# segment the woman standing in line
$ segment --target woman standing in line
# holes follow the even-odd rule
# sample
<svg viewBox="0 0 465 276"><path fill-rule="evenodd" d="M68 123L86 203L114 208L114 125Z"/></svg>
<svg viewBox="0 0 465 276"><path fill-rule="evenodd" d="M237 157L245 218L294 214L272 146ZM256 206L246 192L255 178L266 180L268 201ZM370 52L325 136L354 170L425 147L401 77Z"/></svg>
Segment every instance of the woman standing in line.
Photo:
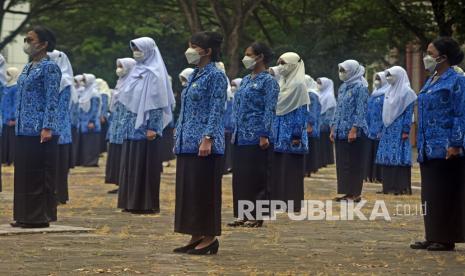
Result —
<svg viewBox="0 0 465 276"><path fill-rule="evenodd" d="M24 40L24 50L31 60L24 68L18 80L18 97L16 113L16 141L14 181L14 217L15 223L10 224L14 227L31 228L40 228L49 227L49 223L57 220L57 214L54 182L56 169L57 143L58 137L56 133L58 121L57 110L61 77L61 71L57 64L49 59L47 52L53 51L56 43L55 35L48 28L37 26L28 32Z"/></svg>
<svg viewBox="0 0 465 276"><path fill-rule="evenodd" d="M335 96L334 89L334 85L333 80L323 77L317 79L318 88L320 95L321 110L320 113L320 159L319 168L325 167L328 165L334 164L334 146L330 140L330 125L333 119L337 103Z"/></svg>
<svg viewBox="0 0 465 276"><path fill-rule="evenodd" d="M122 123L125 127L126 132L121 152L121 176L119 180L118 201L118 208L136 214L156 213L160 212L159 198L161 169L159 142L163 129L172 119L171 107L174 103L174 97L166 67L158 47L153 39L148 37L142 37L130 41L130 45L136 64L129 74L118 96L118 100L124 107L122 114Z"/></svg>
<svg viewBox="0 0 465 276"><path fill-rule="evenodd" d="M9 167L14 161L15 137L15 113L17 93L17 80L19 76L20 72L16 67L9 67L6 71L6 84L3 88L2 107L2 120L3 124L2 137L2 163L6 163Z"/></svg>
<svg viewBox="0 0 465 276"><path fill-rule="evenodd" d="M278 66L274 71L278 71L280 92L279 91L276 109L276 116L273 122L273 137L274 147L270 191L270 196L271 200L281 200L288 203L288 212L300 212L302 200L304 199L304 159L305 155L308 151L308 144L307 127L308 111L307 107L310 101L305 82L305 69L304 62L297 53L291 52L287 52L278 59ZM290 208L289 204L293 204L293 208Z"/></svg>
<svg viewBox="0 0 465 276"><path fill-rule="evenodd" d="M320 138L320 127L319 123L321 110L320 97L318 90L318 85L316 81L309 75L305 75L306 84L309 97L310 98L309 111L307 122L307 131L309 147L309 152L306 157L305 170L306 176L310 177L312 173L316 173L319 168L320 148L319 150Z"/></svg>
<svg viewBox="0 0 465 276"><path fill-rule="evenodd" d="M385 71L386 79L389 84L389 88L385 95L382 113L383 127L376 157L376 164L382 166L383 188L383 193L392 193L396 195L403 194L411 194L411 146L409 138L410 129L412 122L414 103L417 97L415 93L411 88L407 73L401 66L395 66Z"/></svg>
<svg viewBox="0 0 465 276"><path fill-rule="evenodd" d="M107 134L109 126L109 119L108 121L110 115L109 108L110 103L111 91L106 81L100 78L97 78L96 81L101 100L100 115L101 130L100 135L100 153L107 152Z"/></svg>
<svg viewBox="0 0 465 276"><path fill-rule="evenodd" d="M256 212L252 212L252 218L239 217L239 200L247 200L254 203L255 208L258 200L269 200L269 193L268 189L272 148L272 124L274 117L279 90L279 86L275 79L269 74L267 67L272 57L272 50L266 45L256 41L246 49L243 61L245 68L253 72L242 79L241 85L235 94L233 110L234 117L234 131L232 135L233 147L233 204L235 221L227 225L231 226L262 227L263 220L257 218Z"/></svg>
<svg viewBox="0 0 465 276"><path fill-rule="evenodd" d="M217 32L200 32L194 34L189 40L189 47L185 53L188 63L197 66L188 81L187 86L182 92L180 116L177 123L176 134L175 153L177 154L176 185L175 232L191 235L191 239L186 246L175 248L174 252L200 255L217 253L219 246L217 236L221 235L221 187L223 167L223 156L225 147L223 117L224 115L228 82L224 73L214 65L220 60L223 37Z"/></svg>
<svg viewBox="0 0 465 276"><path fill-rule="evenodd" d="M101 101L96 82L96 77L92 74L83 74L84 89L79 99L79 123L80 127L79 148L79 156L80 165L86 167L98 167L98 163L100 152L100 135L101 127L99 118Z"/></svg>
<svg viewBox="0 0 465 276"><path fill-rule="evenodd" d="M336 144L337 194L344 194L344 196L336 198L336 201L349 200L357 202L361 200L361 196L365 171L364 163L366 152L366 139L367 127L366 118L368 94L368 84L364 76L365 68L354 60L347 60L339 65L339 74L340 80L344 82L339 89L336 111L331 126L330 140Z"/></svg>
<svg viewBox="0 0 465 276"><path fill-rule="evenodd" d="M417 136L418 160L420 164L421 180L421 198L424 211L425 241L413 243L411 249L426 249L430 251L450 251L455 249L455 243L465 243L465 158L463 154L464 145L465 109L465 79L462 75L455 72L452 66L460 64L464 60L464 55L459 44L453 38L441 37L429 44L424 61L425 68L431 75L418 96L418 132Z"/></svg>

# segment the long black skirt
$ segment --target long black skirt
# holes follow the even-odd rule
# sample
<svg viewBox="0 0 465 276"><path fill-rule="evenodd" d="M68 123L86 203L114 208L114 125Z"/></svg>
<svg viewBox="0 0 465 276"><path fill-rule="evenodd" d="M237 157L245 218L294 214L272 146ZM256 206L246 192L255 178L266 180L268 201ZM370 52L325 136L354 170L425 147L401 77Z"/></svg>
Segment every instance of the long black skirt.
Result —
<svg viewBox="0 0 465 276"><path fill-rule="evenodd" d="M239 218L238 208L240 199L252 202L256 206L256 200L268 200L269 196L268 185L270 177L270 169L272 154L272 148L270 147L266 150L261 149L258 145L233 145L234 158L233 159L234 173L232 178L233 190L233 205L234 217ZM251 213L254 218L256 217L255 207ZM245 217L239 217L242 219Z"/></svg>
<svg viewBox="0 0 465 276"><path fill-rule="evenodd" d="M2 144L1 142L2 148L2 163L5 164L10 165L14 162L15 144L15 126L13 126L3 125L2 136Z"/></svg>
<svg viewBox="0 0 465 276"><path fill-rule="evenodd" d="M465 165L465 158L455 158L450 160L440 159L428 160L420 164L421 178L422 187L421 194L422 203L424 208L425 239L432 242L453 243L465 242Z"/></svg>
<svg viewBox="0 0 465 276"><path fill-rule="evenodd" d="M117 208L133 211L153 211L157 212L160 210L159 201L159 197L161 170L161 163L159 159L158 144L160 140L156 139L152 141L144 140L124 140L121 152L121 169L122 167L121 178L119 179L118 200Z"/></svg>
<svg viewBox="0 0 465 276"><path fill-rule="evenodd" d="M176 193L175 224L174 231L180 233L193 235L216 236L221 235L221 204L222 186L223 156L219 155L211 155L207 157L200 157L195 154L181 154L177 156L176 175Z"/></svg>
<svg viewBox="0 0 465 276"><path fill-rule="evenodd" d="M80 136L79 156L80 166L89 167L97 167L101 148L100 143L100 133L96 132L97 133L81 133Z"/></svg>
<svg viewBox="0 0 465 276"><path fill-rule="evenodd" d="M78 129L76 127L72 127L71 130L72 138L71 153L71 157L70 168L73 168L77 166L80 166L79 156L80 136Z"/></svg>
<svg viewBox="0 0 465 276"><path fill-rule="evenodd" d="M58 146L58 156L57 161L55 166L56 170L56 178L55 186L56 196L59 203L65 203L69 200L68 185L69 164L70 160L70 150L71 144L63 144Z"/></svg>
<svg viewBox="0 0 465 276"><path fill-rule="evenodd" d="M379 144L379 140L367 139L365 140L367 144L367 151L365 165L366 171L365 176L365 180L366 180L370 182L381 182L382 180L382 170L381 166L375 163L376 157L377 152Z"/></svg>
<svg viewBox="0 0 465 276"><path fill-rule="evenodd" d="M289 212L301 212L301 204L304 199L304 162L305 155L301 154L295 154L275 152L274 151L272 159L272 165L270 185L270 200L280 200L285 202L289 206L289 202L292 202L294 207L293 210L288 208Z"/></svg>
<svg viewBox="0 0 465 276"><path fill-rule="evenodd" d="M117 144L111 143L109 144L108 153L105 174L105 183L114 184L118 185L118 181L120 173L121 154L122 148L122 144Z"/></svg>
<svg viewBox="0 0 465 276"><path fill-rule="evenodd" d="M411 166L382 166L383 184L383 193L404 194L412 194L411 183Z"/></svg>
<svg viewBox="0 0 465 276"><path fill-rule="evenodd" d="M337 183L337 193L355 196L361 195L365 173L365 168L363 160L366 160L366 136L362 134L362 137L358 137L354 142L349 143L347 139L341 140L335 140L336 150L336 161Z"/></svg>
<svg viewBox="0 0 465 276"><path fill-rule="evenodd" d="M162 136L159 142L160 144L160 156L161 162L164 162L169 161L175 159L175 156L173 152L174 144L174 128L170 127L166 127L163 131Z"/></svg>
<svg viewBox="0 0 465 276"><path fill-rule="evenodd" d="M308 140L309 151L307 155L306 153L305 160L305 174L309 176L312 174L310 173L316 173L320 167L320 138L314 137L309 137Z"/></svg>
<svg viewBox="0 0 465 276"><path fill-rule="evenodd" d="M0 192L2 192L2 175L1 170L2 170L1 166L2 167L0 163ZM0 155L1 157L2 150L3 150L1 146L0 148ZM0 137L0 144L2 143L3 137Z"/></svg>
<svg viewBox="0 0 465 276"><path fill-rule="evenodd" d="M100 153L108 152L107 151L107 133L109 128L109 124L108 121L105 121L105 122L101 124L100 139Z"/></svg>
<svg viewBox="0 0 465 276"><path fill-rule="evenodd" d="M22 223L46 223L57 220L57 204L54 185L56 176L56 172L57 144L58 136L54 136L51 141L44 143L40 143L40 137L36 136L17 136L16 141L14 181L14 221Z"/></svg>
<svg viewBox="0 0 465 276"><path fill-rule="evenodd" d="M232 135L233 134L229 132L225 132L225 150L223 158L224 164L223 173L226 174L230 172L231 172L233 165L233 156L234 152L233 150L233 146L231 143Z"/></svg>
<svg viewBox="0 0 465 276"><path fill-rule="evenodd" d="M322 131L320 134L320 142L321 152L320 150L321 160L320 167L324 167L335 163L334 156L334 146L329 137L330 133L326 131Z"/></svg>

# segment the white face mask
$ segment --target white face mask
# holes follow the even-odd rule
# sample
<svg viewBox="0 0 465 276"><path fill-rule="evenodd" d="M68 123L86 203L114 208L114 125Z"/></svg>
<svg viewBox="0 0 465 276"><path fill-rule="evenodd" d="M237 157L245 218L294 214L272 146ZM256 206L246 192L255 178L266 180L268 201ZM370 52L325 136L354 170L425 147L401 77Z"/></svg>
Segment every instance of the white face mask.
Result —
<svg viewBox="0 0 465 276"><path fill-rule="evenodd" d="M187 85L187 81L182 81L181 83L182 87L186 87Z"/></svg>
<svg viewBox="0 0 465 276"><path fill-rule="evenodd" d="M255 67L256 63L255 58L250 57L248 56L244 56L244 59L243 57L242 62L245 68L249 70L251 70Z"/></svg>
<svg viewBox="0 0 465 276"><path fill-rule="evenodd" d="M339 72L339 79L344 82L345 81L347 80L347 73L345 72Z"/></svg>
<svg viewBox="0 0 465 276"><path fill-rule="evenodd" d="M39 52L39 50L30 44L26 42L25 42L23 46L23 50L27 55L31 57L35 55Z"/></svg>
<svg viewBox="0 0 465 276"><path fill-rule="evenodd" d="M201 56L194 48L188 48L185 53L186 58L188 63L191 64L196 65L200 62Z"/></svg>
<svg viewBox="0 0 465 276"><path fill-rule="evenodd" d="M439 62L437 61L437 57L436 59L434 58L430 55L426 55L423 59L425 70L431 73L433 73L435 72L438 65L439 64L443 62L444 61Z"/></svg>
<svg viewBox="0 0 465 276"><path fill-rule="evenodd" d="M6 81L9 82L13 79L12 78L10 75L6 74Z"/></svg>
<svg viewBox="0 0 465 276"><path fill-rule="evenodd" d="M232 86L231 89L232 93L235 93L237 91L237 87L236 86Z"/></svg>
<svg viewBox="0 0 465 276"><path fill-rule="evenodd" d="M145 55L144 56L144 52L140 51L133 51L133 58L137 61L141 61L143 60Z"/></svg>
<svg viewBox="0 0 465 276"><path fill-rule="evenodd" d="M390 76L386 76L386 79L389 84L392 85L395 83L395 77L391 75Z"/></svg>
<svg viewBox="0 0 465 276"><path fill-rule="evenodd" d="M295 64L280 64L277 68L278 71L281 76L286 77L291 73L295 66Z"/></svg>
<svg viewBox="0 0 465 276"><path fill-rule="evenodd" d="M322 87L322 85L318 83L317 86L317 90L320 91L321 91Z"/></svg>
<svg viewBox="0 0 465 276"><path fill-rule="evenodd" d="M375 89L379 89L381 86L381 81L377 80L375 80L373 84L373 85Z"/></svg>
<svg viewBox="0 0 465 276"><path fill-rule="evenodd" d="M126 70L124 68L118 67L116 70L116 75L119 77L124 77L122 76L126 75Z"/></svg>

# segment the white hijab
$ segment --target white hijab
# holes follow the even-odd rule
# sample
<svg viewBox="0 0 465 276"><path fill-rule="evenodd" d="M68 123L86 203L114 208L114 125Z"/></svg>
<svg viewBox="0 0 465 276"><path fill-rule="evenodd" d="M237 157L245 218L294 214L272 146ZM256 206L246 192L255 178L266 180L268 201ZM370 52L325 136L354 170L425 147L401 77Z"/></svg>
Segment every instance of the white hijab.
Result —
<svg viewBox="0 0 465 276"><path fill-rule="evenodd" d="M100 78L97 78L96 81L98 88L99 93L104 95L108 95L106 96L111 97L111 89L109 87L108 83L104 80Z"/></svg>
<svg viewBox="0 0 465 276"><path fill-rule="evenodd" d="M179 75L179 79L182 84L183 81L182 77L183 78L187 81L186 82L190 79L189 78L194 71L194 69L192 68L185 68L184 71L183 69Z"/></svg>
<svg viewBox="0 0 465 276"><path fill-rule="evenodd" d="M385 71L386 76L388 72L395 78L395 82L391 85L389 85L389 89L385 95L382 116L384 125L387 127L393 123L406 109L409 105L415 101L417 97L416 93L411 89L410 82L406 71L402 67L398 66L395 66Z"/></svg>
<svg viewBox="0 0 465 276"><path fill-rule="evenodd" d="M73 71L72 66L66 54L63 52L56 50L47 53L51 60L55 62L59 67L61 71L62 75L61 81L60 84L60 92L64 90L67 86L71 86L72 91L74 87Z"/></svg>
<svg viewBox="0 0 465 276"><path fill-rule="evenodd" d="M158 48L154 40L148 37L141 37L131 41L131 49L133 43L138 50L144 52L144 60L138 61L129 74L128 79L122 87L119 97L119 101L130 111L137 114L135 128L137 129L149 119L149 111L155 109L163 109L163 129L172 119L171 107L175 101L165 64Z"/></svg>
<svg viewBox="0 0 465 276"><path fill-rule="evenodd" d="M85 80L85 84L84 89L81 94L79 98L79 107L85 112L89 112L91 105L91 99L95 97L99 97L98 89L95 75L91 74L83 74L83 76Z"/></svg>
<svg viewBox="0 0 465 276"><path fill-rule="evenodd" d="M9 79L7 75L7 83L6 86L9 87L13 86L17 84L17 82L20 72L18 68L14 67L9 67L6 71L6 72L9 77Z"/></svg>
<svg viewBox="0 0 465 276"><path fill-rule="evenodd" d="M114 107L116 103L117 103L121 88L128 79L128 77L131 71L134 67L136 63L136 61L132 58L120 58L116 60L116 67L121 66L126 72L127 73L123 76L118 78L115 88L111 90L110 111L114 112Z"/></svg>
<svg viewBox="0 0 465 276"><path fill-rule="evenodd" d="M316 81L309 75L305 75L305 81L307 88L307 92L315 94L319 99L319 95L320 96L317 90L318 90L318 86Z"/></svg>
<svg viewBox="0 0 465 276"><path fill-rule="evenodd" d="M321 77L316 80L320 80L321 84L320 91L320 98L321 110L320 114L324 114L325 112L331 108L332 108L336 107L337 103L334 93L334 84L332 80L328 78L325 77Z"/></svg>
<svg viewBox="0 0 465 276"><path fill-rule="evenodd" d="M298 54L291 52L287 52L279 57L287 64L289 64L292 69L287 76L282 76L279 81L280 91L278 95L278 99L276 111L276 115L281 116L287 114L304 105L308 105L310 101L305 82L305 67L303 61Z"/></svg>
<svg viewBox="0 0 465 276"><path fill-rule="evenodd" d="M339 68L343 68L346 72L348 77L346 81L343 82L348 85L355 83L360 83L364 85L362 86L368 87L368 83L364 76L365 72L365 70L364 66L360 65L358 61L354 60L347 60L342 63L339 64Z"/></svg>
<svg viewBox="0 0 465 276"><path fill-rule="evenodd" d="M234 83L235 85L238 90L242 82L242 78L236 78L231 81L233 85Z"/></svg>
<svg viewBox="0 0 465 276"><path fill-rule="evenodd" d="M390 86L386 79L386 75L385 72L379 72L375 74L375 76L379 76L381 84L381 86L380 87L375 89L371 95L371 97L377 97L383 95L388 91Z"/></svg>
<svg viewBox="0 0 465 276"><path fill-rule="evenodd" d="M6 86L5 85L7 84L6 77L6 62L4 57L0 53L0 85Z"/></svg>
<svg viewBox="0 0 465 276"><path fill-rule="evenodd" d="M74 76L75 83L73 84L74 90L72 90L76 93L72 93L71 96L71 102L75 104L79 103L79 99L81 96L85 88L82 85L83 78L84 78L82 74L80 74Z"/></svg>

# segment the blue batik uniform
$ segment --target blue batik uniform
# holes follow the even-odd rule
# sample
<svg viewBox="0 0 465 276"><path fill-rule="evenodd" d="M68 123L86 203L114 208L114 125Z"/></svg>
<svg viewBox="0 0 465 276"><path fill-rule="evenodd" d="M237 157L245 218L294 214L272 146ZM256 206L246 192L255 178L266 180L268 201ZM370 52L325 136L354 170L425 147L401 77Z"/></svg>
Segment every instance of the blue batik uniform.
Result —
<svg viewBox="0 0 465 276"><path fill-rule="evenodd" d="M71 86L67 86L60 92L58 105L57 112L59 120L58 125L57 133L60 135L58 140L58 144L72 144L71 125L70 110L69 110L71 94Z"/></svg>
<svg viewBox="0 0 465 276"><path fill-rule="evenodd" d="M412 166L411 155L411 145L409 139L402 140L402 134L404 133L409 134L412 122L412 118L414 107L414 103L411 103L401 115L397 118L387 127L383 127L381 134L381 138L378 149L375 163L386 166Z"/></svg>
<svg viewBox="0 0 465 276"><path fill-rule="evenodd" d="M35 64L30 63L26 65L18 79L18 90L16 102L16 135L33 136L40 136L42 129L51 129L52 133L57 131L58 123L57 111L59 96L59 92L61 77L61 71L57 64L47 57Z"/></svg>
<svg viewBox="0 0 465 276"><path fill-rule="evenodd" d="M127 129L126 131L126 126L123 121L123 117L124 113L126 110L124 106L119 102L117 102L116 104L115 102L114 110L111 114L110 119L110 124L108 132L108 137L109 143L115 144L119 144L121 145L126 137Z"/></svg>
<svg viewBox="0 0 465 276"><path fill-rule="evenodd" d="M2 121L3 125L7 125L8 122L13 120L14 122L15 118L16 96L18 88L17 84L10 86L5 86L1 88L3 91L3 95L1 99L2 117Z"/></svg>
<svg viewBox="0 0 465 276"><path fill-rule="evenodd" d="M340 140L348 140L348 135L352 127L357 127L357 137L361 137L362 133L367 133L367 125L366 118L368 94L368 89L361 83L353 83L348 85L344 82L339 89L337 101L337 105L333 121L332 120L331 126L334 130L334 138Z"/></svg>
<svg viewBox="0 0 465 276"><path fill-rule="evenodd" d="M422 163L429 159L445 159L447 155L447 151L449 147L464 147L464 136L465 122L464 118L465 106L465 78L461 75L457 73L450 67L434 84L431 77L418 95L418 129L417 136L418 162Z"/></svg>
<svg viewBox="0 0 465 276"><path fill-rule="evenodd" d="M87 133L91 132L93 133L102 131L101 130L101 125L99 117L100 102L100 98L98 97L92 97L91 100L91 106L88 112L85 112L81 107L79 110L79 122L80 132L83 133ZM94 129L89 129L88 126L89 123L94 123Z"/></svg>
<svg viewBox="0 0 465 276"><path fill-rule="evenodd" d="M304 154L308 152L308 137L306 129L307 121L308 117L308 113L307 104L296 109L289 113L280 116L276 116L273 123L273 132L274 150L275 152L299 154ZM296 145L292 145L292 140L300 140L300 144Z"/></svg>
<svg viewBox="0 0 465 276"><path fill-rule="evenodd" d="M100 112L101 116L103 116L107 121L109 117L109 96L106 94L101 94L101 103L102 103Z"/></svg>
<svg viewBox="0 0 465 276"><path fill-rule="evenodd" d="M162 121L163 113L163 109L154 109L149 111L149 119L142 124L138 129L135 129L137 114L130 111L122 105L122 109L121 122L125 127L124 128L125 133L124 136L124 140L138 141L147 139L147 130L151 130L156 132L158 137L162 137L163 125L163 119Z"/></svg>
<svg viewBox="0 0 465 276"><path fill-rule="evenodd" d="M226 107L224 116L224 120L225 132L228 133L232 133L234 129L234 125L233 106L233 99L231 99L226 102Z"/></svg>
<svg viewBox="0 0 465 276"><path fill-rule="evenodd" d="M331 123L333 121L336 107L332 107L332 108L327 109L324 113L320 114L320 120L319 118L320 128L320 133L323 132L329 132Z"/></svg>
<svg viewBox="0 0 465 276"><path fill-rule="evenodd" d="M320 135L320 122L321 104L320 104L318 95L312 92L309 92L310 103L308 109L308 118L307 122L312 128L311 138L312 137L317 139Z"/></svg>
<svg viewBox="0 0 465 276"><path fill-rule="evenodd" d="M227 84L227 79L224 73L215 67L215 63L210 63L201 69L196 68L189 78L187 86L182 92L181 97L181 108L176 129L176 133L175 154L197 154L202 140L205 136L209 136L213 138L212 149L212 154L224 154L225 145L224 138L224 126L223 119L225 108Z"/></svg>
<svg viewBox="0 0 465 276"><path fill-rule="evenodd" d="M371 96L368 100L367 109L367 117L366 115L368 133L367 135L369 139L375 140L379 140L381 132L383 129L382 113L384 100L384 94L375 97Z"/></svg>
<svg viewBox="0 0 465 276"><path fill-rule="evenodd" d="M273 143L272 127L273 120L275 116L276 105L279 92L279 86L275 79L267 72L261 72L253 78L249 75L242 79L241 85L235 95L234 102L234 126L233 143L240 145L258 145L261 137L269 138L270 143Z"/></svg>

